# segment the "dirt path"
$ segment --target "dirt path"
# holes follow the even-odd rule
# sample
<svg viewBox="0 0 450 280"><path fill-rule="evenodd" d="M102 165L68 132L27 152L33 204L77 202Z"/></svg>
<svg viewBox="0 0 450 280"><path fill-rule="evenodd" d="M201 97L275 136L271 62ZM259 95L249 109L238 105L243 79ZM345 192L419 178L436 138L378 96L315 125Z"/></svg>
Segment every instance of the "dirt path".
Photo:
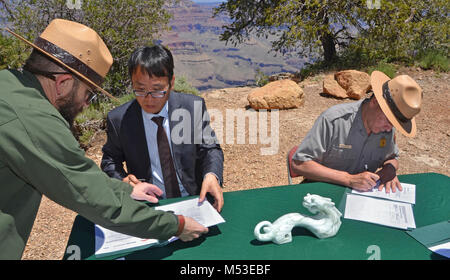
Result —
<svg viewBox="0 0 450 280"><path fill-rule="evenodd" d="M277 153L273 155L261 155L261 148L267 148L276 145L263 143L258 139L257 144L251 144L248 135L249 120L246 124L246 135L244 144L237 144L235 139L233 143L226 140L227 132L226 125L228 108L235 112L239 109L245 110L248 104L246 97L252 88L241 88L214 90L204 93L208 109L215 118L222 115L224 126L222 136L222 146L225 158L224 167L224 192L281 185L287 185L287 175L285 157L289 149L295 145L300 143L320 113L333 105L353 100L340 100L321 96L322 87L321 83L325 75L318 75L301 83L305 94L305 105L299 109L279 111L279 142ZM412 139L397 134L397 140L400 151L400 167L399 174L430 172L436 172L450 176L449 166L450 150L450 106L449 73L437 74L431 71L423 71L413 68L404 68L399 70L399 74L407 74L411 76L420 84L424 91L423 109L417 118L418 136ZM22 259L61 259L71 230L72 224L76 214L56 204L44 197L31 235ZM99 164L101 157L101 148L105 140L104 132L98 132L91 143L92 147L87 152L87 156ZM268 112L268 120L269 134L272 115ZM301 180L297 177L293 183ZM237 124L232 122L234 129Z"/></svg>

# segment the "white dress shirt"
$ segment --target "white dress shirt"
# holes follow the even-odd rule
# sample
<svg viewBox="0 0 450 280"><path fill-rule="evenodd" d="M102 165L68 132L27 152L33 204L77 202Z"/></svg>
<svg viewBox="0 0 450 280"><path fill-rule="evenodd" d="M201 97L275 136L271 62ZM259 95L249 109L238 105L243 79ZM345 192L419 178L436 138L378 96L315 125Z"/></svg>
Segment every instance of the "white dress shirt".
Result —
<svg viewBox="0 0 450 280"><path fill-rule="evenodd" d="M168 103L167 101L162 110L157 114L148 113L141 109L142 113L144 126L148 149L149 157L151 162L152 176L153 180L153 184L160 188L164 193L162 198L166 198L166 194L165 190L164 181L162 173L158 149L157 136L157 131L158 127L156 123L151 119L157 116L164 117L163 126L169 141L169 144L173 159L172 144L169 124L168 111ZM177 174L177 178L180 189L181 197L188 196L189 194L183 186Z"/></svg>

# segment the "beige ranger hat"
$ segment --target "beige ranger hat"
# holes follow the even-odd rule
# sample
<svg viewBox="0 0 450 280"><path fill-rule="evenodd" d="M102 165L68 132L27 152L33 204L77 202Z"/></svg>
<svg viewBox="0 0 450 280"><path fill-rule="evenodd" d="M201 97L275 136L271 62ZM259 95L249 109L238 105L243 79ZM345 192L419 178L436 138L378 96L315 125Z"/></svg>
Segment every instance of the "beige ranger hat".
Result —
<svg viewBox="0 0 450 280"><path fill-rule="evenodd" d="M112 99L117 99L105 90L100 88L113 62L113 58L106 45L97 33L92 29L86 26L76 22L60 19L53 19L50 23L38 38L32 43L26 39L7 28L5 29L18 38L69 70L71 72Z"/></svg>
<svg viewBox="0 0 450 280"><path fill-rule="evenodd" d="M380 71L373 71L371 75L371 85L376 98L382 110L392 125L404 135L408 137L414 137L416 134L416 127L415 116L420 112L423 96L423 92L420 86L408 75L399 75L391 80L390 78Z"/></svg>

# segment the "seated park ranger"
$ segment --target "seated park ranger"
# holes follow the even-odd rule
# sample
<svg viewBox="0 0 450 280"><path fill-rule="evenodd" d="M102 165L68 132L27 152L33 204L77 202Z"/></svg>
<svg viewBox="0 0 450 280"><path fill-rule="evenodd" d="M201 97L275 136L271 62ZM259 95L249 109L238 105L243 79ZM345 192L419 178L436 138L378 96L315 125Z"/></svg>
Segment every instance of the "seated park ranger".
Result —
<svg viewBox="0 0 450 280"><path fill-rule="evenodd" d="M371 82L373 93L370 98L356 102L336 105L323 112L318 118L292 157L293 161L292 168L295 173L313 181L322 181L345 186L361 191L367 191L378 185L379 191L384 187L386 192L403 190L395 172L399 168L398 155L399 151L395 141L395 129L408 137L414 137L416 133L416 126L415 117L421 109L422 97L422 89L410 76L401 75L391 79L381 72L375 70L371 75ZM374 174L379 168L383 168L382 173ZM393 176L381 176L387 173L394 173ZM380 183L380 177L389 179Z"/></svg>

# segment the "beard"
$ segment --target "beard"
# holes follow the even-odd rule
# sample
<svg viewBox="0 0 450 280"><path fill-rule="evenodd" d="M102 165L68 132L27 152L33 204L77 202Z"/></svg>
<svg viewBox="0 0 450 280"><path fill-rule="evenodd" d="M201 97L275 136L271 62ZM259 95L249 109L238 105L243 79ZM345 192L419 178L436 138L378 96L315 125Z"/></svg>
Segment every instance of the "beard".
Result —
<svg viewBox="0 0 450 280"><path fill-rule="evenodd" d="M79 87L79 83L75 83L72 89L69 93L66 98L62 99L57 102L58 110L65 120L68 122L71 129L73 128L73 124L76 117L82 111L82 107L76 105L75 98Z"/></svg>

